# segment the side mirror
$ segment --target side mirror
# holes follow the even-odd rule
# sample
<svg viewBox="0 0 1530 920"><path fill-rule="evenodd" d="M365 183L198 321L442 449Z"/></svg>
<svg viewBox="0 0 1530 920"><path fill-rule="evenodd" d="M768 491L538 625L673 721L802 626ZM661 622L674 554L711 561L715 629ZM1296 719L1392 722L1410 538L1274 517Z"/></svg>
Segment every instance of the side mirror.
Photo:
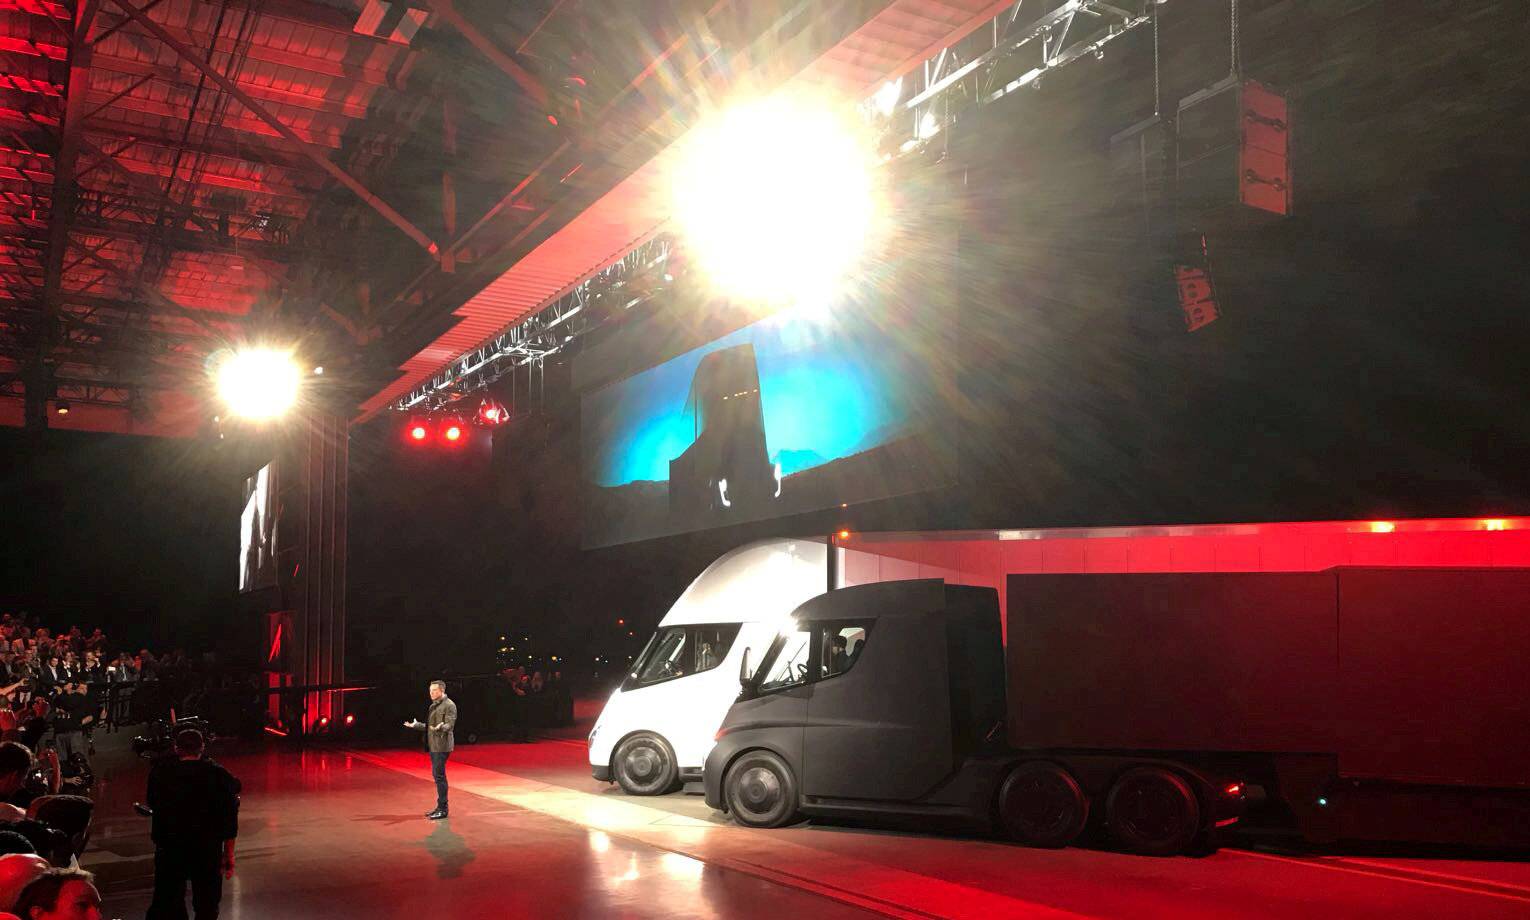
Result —
<svg viewBox="0 0 1530 920"><path fill-rule="evenodd" d="M747 687L751 676L751 673L749 665L751 648L746 647L743 652L739 673L739 680L741 687Z"/></svg>

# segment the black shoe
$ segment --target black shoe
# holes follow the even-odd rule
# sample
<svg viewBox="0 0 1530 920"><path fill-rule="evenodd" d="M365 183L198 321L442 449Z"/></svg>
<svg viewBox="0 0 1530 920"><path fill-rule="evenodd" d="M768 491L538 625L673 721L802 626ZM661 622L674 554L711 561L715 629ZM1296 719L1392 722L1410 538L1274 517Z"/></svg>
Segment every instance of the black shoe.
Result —
<svg viewBox="0 0 1530 920"><path fill-rule="evenodd" d="M439 808L434 810L426 815L427 819L436 820L447 818L449 813L444 809Z"/></svg>

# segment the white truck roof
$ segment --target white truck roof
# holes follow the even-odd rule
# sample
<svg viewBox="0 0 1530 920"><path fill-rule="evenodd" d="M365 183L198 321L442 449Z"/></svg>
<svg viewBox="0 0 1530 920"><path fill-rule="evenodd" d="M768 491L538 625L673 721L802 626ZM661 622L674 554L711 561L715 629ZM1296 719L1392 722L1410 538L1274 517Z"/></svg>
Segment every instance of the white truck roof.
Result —
<svg viewBox="0 0 1530 920"><path fill-rule="evenodd" d="M784 619L799 605L827 589L827 548L823 542L806 539L771 539L744 545L725 554L712 563L694 580L661 620L660 626L709 623L758 622Z"/></svg>

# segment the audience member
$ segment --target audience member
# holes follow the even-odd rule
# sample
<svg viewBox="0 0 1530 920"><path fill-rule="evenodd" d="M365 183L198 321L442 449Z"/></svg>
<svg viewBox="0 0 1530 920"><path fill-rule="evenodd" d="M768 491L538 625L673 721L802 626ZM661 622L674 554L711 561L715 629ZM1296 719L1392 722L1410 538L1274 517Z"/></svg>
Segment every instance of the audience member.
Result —
<svg viewBox="0 0 1530 920"><path fill-rule="evenodd" d="M39 795L59 792L61 780L57 755L54 751L45 752L41 757L44 775L41 782L29 782L33 777L34 760L32 752L21 744L14 742L0 743L0 800L20 808L27 808Z"/></svg>
<svg viewBox="0 0 1530 920"><path fill-rule="evenodd" d="M76 869L51 869L34 880L23 889L12 909L13 913L23 920L101 920L101 897L94 885L92 874Z"/></svg>
<svg viewBox="0 0 1530 920"><path fill-rule="evenodd" d="M81 757L86 756L83 732L83 720L92 719L83 684L78 684L71 680L62 686L62 691L54 698L52 726L60 760L66 763L72 761L77 753Z"/></svg>
<svg viewBox="0 0 1530 920"><path fill-rule="evenodd" d="M33 751L38 751L44 736L52 725L52 706L44 696L35 696L22 719L20 730L20 742Z"/></svg>
<svg viewBox="0 0 1530 920"><path fill-rule="evenodd" d="M15 854L31 854L35 855L36 851L34 846L26 836L11 830L0 830L0 856Z"/></svg>
<svg viewBox="0 0 1530 920"><path fill-rule="evenodd" d="M51 794L38 797L27 810L27 818L47 826L63 834L67 840L69 856L76 860L82 855L89 842L94 803L89 797L70 794Z"/></svg>
<svg viewBox="0 0 1530 920"><path fill-rule="evenodd" d="M49 863L37 855L16 853L0 856L0 911L12 910L23 891L35 880L51 870Z"/></svg>

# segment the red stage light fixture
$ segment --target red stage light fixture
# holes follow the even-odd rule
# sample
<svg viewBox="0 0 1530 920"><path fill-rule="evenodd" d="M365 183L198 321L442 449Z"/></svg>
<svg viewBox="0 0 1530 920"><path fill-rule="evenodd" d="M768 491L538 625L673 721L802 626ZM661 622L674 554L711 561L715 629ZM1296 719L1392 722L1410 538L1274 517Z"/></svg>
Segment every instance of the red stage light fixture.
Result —
<svg viewBox="0 0 1530 920"><path fill-rule="evenodd" d="M345 724L348 726L354 725L356 718L354 714L347 714L345 717Z"/></svg>
<svg viewBox="0 0 1530 920"><path fill-rule="evenodd" d="M330 721L328 716L322 716L318 721L318 727L323 728L327 727Z"/></svg>
<svg viewBox="0 0 1530 920"><path fill-rule="evenodd" d="M428 416L421 414L413 414L409 418L404 428L405 437L412 444L422 444L429 440L432 432L432 425L431 420Z"/></svg>
<svg viewBox="0 0 1530 920"><path fill-rule="evenodd" d="M490 427L502 424L509 420L509 412L504 405L489 397L484 397L481 401L477 413L476 422L484 426Z"/></svg>
<svg viewBox="0 0 1530 920"><path fill-rule="evenodd" d="M463 429L456 424L449 424L444 428L443 433L444 438L450 442L456 442L460 440L463 434Z"/></svg>

